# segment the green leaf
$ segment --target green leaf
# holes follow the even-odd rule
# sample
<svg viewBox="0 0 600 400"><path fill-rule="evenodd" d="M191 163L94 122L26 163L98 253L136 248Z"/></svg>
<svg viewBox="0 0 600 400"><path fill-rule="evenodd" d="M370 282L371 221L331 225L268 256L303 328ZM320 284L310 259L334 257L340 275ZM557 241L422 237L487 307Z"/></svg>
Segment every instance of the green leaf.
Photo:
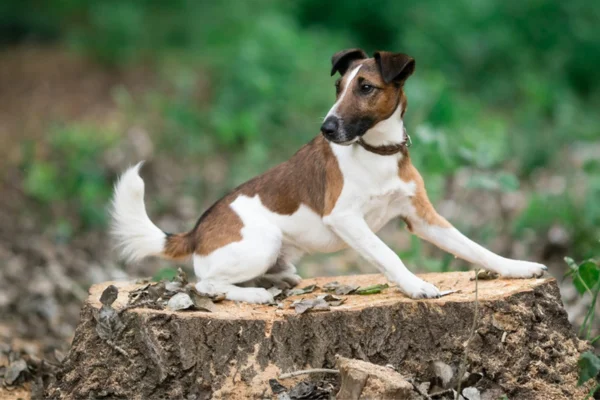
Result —
<svg viewBox="0 0 600 400"><path fill-rule="evenodd" d="M360 288L356 290L355 294L364 295L369 295L381 293L381 291L388 288L390 286L387 284L376 284L374 285L369 286L362 288Z"/></svg>
<svg viewBox="0 0 600 400"><path fill-rule="evenodd" d="M600 270L596 264L596 263L590 260L586 260L578 266L578 270L576 274L574 274L573 279L574 284L580 294L584 294L587 290L595 287L598 282L600 278Z"/></svg>
<svg viewBox="0 0 600 400"><path fill-rule="evenodd" d="M178 272L176 268L166 267L168 268L163 268L158 271L152 278L153 281L158 282L162 281L163 280L167 280L171 281L177 277Z"/></svg>
<svg viewBox="0 0 600 400"><path fill-rule="evenodd" d="M581 355L578 361L579 371L579 378L578 385L580 386L589 380L596 377L600 371L600 359L594 354L590 352L586 352Z"/></svg>

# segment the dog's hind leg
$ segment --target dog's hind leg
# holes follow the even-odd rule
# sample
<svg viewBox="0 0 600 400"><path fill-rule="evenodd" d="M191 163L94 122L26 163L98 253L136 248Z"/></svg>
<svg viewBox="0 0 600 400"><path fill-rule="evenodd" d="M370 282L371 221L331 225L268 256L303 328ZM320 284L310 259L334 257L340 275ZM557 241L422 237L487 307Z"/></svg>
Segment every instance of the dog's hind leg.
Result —
<svg viewBox="0 0 600 400"><path fill-rule="evenodd" d="M194 269L200 280L195 287L200 293L215 294L224 293L227 299L252 303L268 303L274 301L272 296L265 288L249 287L242 287L238 285L253 280L265 274L278 259L281 247L282 232L274 225L264 223L260 224L247 224L242 231L243 240L228 244L205 256L194 255Z"/></svg>
<svg viewBox="0 0 600 400"><path fill-rule="evenodd" d="M276 287L282 289L286 289L294 287L298 285L302 278L298 274L293 262L298 261L303 254L303 252L293 246L284 244L281 249L280 254L275 264L262 276L250 281L245 282L240 286L249 287L262 287L267 289L272 287Z"/></svg>

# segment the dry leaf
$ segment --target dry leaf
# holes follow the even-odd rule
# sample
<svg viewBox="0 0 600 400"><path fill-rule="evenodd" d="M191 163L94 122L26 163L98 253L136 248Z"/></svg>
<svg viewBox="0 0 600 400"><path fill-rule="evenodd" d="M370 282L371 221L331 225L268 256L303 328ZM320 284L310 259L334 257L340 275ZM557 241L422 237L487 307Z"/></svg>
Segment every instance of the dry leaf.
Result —
<svg viewBox="0 0 600 400"><path fill-rule="evenodd" d="M293 289L286 292L286 295L289 296L299 295L306 294L313 292L317 287L317 286L313 284L299 289Z"/></svg>
<svg viewBox="0 0 600 400"><path fill-rule="evenodd" d="M173 311L183 310L188 309L194 307L194 303L189 295L185 293L177 293L169 299L167 304L167 308Z"/></svg>
<svg viewBox="0 0 600 400"><path fill-rule="evenodd" d="M110 285L103 291L100 298L100 302L104 305L109 306L111 306L117 298L118 296L118 290L114 285Z"/></svg>

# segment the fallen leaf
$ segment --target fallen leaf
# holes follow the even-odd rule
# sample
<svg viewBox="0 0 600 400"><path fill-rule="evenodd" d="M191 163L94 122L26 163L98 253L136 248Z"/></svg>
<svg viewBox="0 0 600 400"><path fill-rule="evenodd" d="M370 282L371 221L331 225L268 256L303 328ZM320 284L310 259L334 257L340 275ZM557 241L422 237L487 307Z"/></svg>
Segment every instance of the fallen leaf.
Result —
<svg viewBox="0 0 600 400"><path fill-rule="evenodd" d="M330 294L322 294L324 295L320 295L316 298L326 301L330 306L334 307L339 306L344 303L346 299Z"/></svg>
<svg viewBox="0 0 600 400"><path fill-rule="evenodd" d="M363 288L359 288L356 290L356 294L361 295L368 295L377 294L382 292L382 290L386 289L390 286L387 284L377 284L369 286Z"/></svg>
<svg viewBox="0 0 600 400"><path fill-rule="evenodd" d="M298 300L293 303L292 304L297 314L302 314L308 310L321 311L326 311L330 309L330 307L328 303L322 299L317 298L313 299L308 299Z"/></svg>
<svg viewBox="0 0 600 400"><path fill-rule="evenodd" d="M152 285L148 286L147 292L149 299L153 300L157 300L162 297L166 290L164 282L159 282L159 283Z"/></svg>
<svg viewBox="0 0 600 400"><path fill-rule="evenodd" d="M334 301L338 301L343 299L341 298L331 294L325 294L317 296L317 298L322 299L327 302Z"/></svg>
<svg viewBox="0 0 600 400"><path fill-rule="evenodd" d="M318 298L313 300L314 304L312 309L316 311L325 311L330 310L330 306L328 302L327 302L322 299L318 299Z"/></svg>
<svg viewBox="0 0 600 400"><path fill-rule="evenodd" d="M279 383L276 379L270 379L268 382L273 394L278 394L287 391L287 388Z"/></svg>
<svg viewBox="0 0 600 400"><path fill-rule="evenodd" d="M189 295L193 303L193 305L196 310L210 312L215 312L216 308L213 302L209 297L203 296L195 290L190 290Z"/></svg>
<svg viewBox="0 0 600 400"><path fill-rule="evenodd" d="M109 306L111 306L117 298L118 296L118 290L114 285L110 285L103 291L100 298L100 302L104 305Z"/></svg>
<svg viewBox="0 0 600 400"><path fill-rule="evenodd" d="M332 281L334 282L330 282L322 286L325 291L335 291L341 284L337 281Z"/></svg>
<svg viewBox="0 0 600 400"><path fill-rule="evenodd" d="M274 300L275 299L283 294L283 290L280 289L274 286L266 290L273 296Z"/></svg>
<svg viewBox="0 0 600 400"><path fill-rule="evenodd" d="M189 295L185 293L178 293L169 299L167 304L167 308L173 311L183 310L192 308L194 305L194 303Z"/></svg>
<svg viewBox="0 0 600 400"><path fill-rule="evenodd" d="M287 296L301 295L304 294L312 293L317 287L317 286L313 284L299 289L293 289L286 292Z"/></svg>
<svg viewBox="0 0 600 400"><path fill-rule="evenodd" d="M360 286L354 285L341 285L334 290L334 291L336 295L345 295L354 294L359 287Z"/></svg>
<svg viewBox="0 0 600 400"><path fill-rule="evenodd" d="M181 282L173 281L171 282L166 282L164 283L165 289L168 292L177 292L181 291L183 286L182 286Z"/></svg>

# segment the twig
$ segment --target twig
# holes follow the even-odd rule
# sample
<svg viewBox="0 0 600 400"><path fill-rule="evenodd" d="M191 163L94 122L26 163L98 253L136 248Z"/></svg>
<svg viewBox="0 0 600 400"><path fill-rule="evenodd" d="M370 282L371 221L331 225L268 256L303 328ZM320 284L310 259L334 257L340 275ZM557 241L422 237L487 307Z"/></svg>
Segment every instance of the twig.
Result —
<svg viewBox="0 0 600 400"><path fill-rule="evenodd" d="M478 321L478 282L478 276L479 270L475 270L475 307L472 327L471 328L470 334L464 346L465 348L464 354L459 367L458 372L458 380L457 391L455 396L455 400L458 400L461 395L461 386L463 377L466 371L467 357L467 351L470 343L475 335Z"/></svg>
<svg viewBox="0 0 600 400"><path fill-rule="evenodd" d="M411 384L416 391L427 400L431 400L432 398L424 391L418 386L414 380L415 379L409 379L408 382L411 383Z"/></svg>
<svg viewBox="0 0 600 400"><path fill-rule="evenodd" d="M278 377L278 379L285 379L301 375L316 373L324 373L339 374L339 370L334 369L314 368L316 369L301 370L283 374Z"/></svg>
<svg viewBox="0 0 600 400"><path fill-rule="evenodd" d="M127 352L119 346L115 344L112 340L107 340L106 343L112 348L116 351L123 355L123 356L129 360L130 358Z"/></svg>

